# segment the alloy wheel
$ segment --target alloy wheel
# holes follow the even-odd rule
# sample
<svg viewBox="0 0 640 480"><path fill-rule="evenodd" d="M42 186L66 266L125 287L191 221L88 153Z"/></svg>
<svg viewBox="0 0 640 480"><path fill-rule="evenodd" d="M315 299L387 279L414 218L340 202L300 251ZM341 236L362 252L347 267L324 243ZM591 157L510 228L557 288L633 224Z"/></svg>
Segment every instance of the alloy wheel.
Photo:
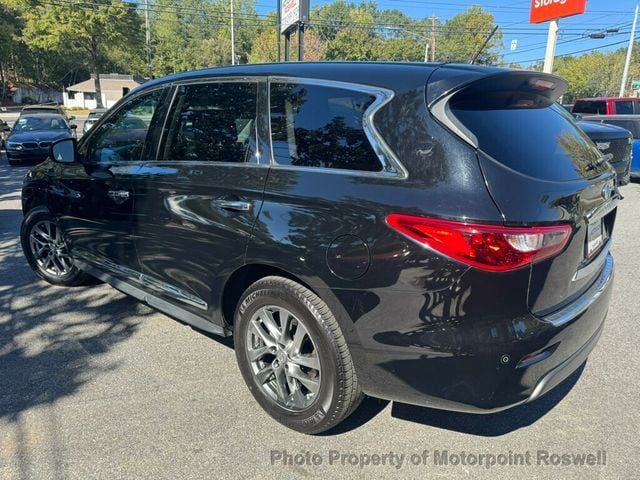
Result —
<svg viewBox="0 0 640 480"><path fill-rule="evenodd" d="M290 310L274 305L269 305L259 309L250 320L246 341L247 357L251 365L254 378L262 390L281 407L291 411L301 411L312 405L318 395L321 383L321 367L317 348L310 334L301 321Z"/></svg>
<svg viewBox="0 0 640 480"><path fill-rule="evenodd" d="M49 220L41 220L35 224L31 230L29 237L29 246L34 259L39 269L48 275L56 277L62 277L70 273L73 268L73 262L68 252L60 230L55 223Z"/></svg>

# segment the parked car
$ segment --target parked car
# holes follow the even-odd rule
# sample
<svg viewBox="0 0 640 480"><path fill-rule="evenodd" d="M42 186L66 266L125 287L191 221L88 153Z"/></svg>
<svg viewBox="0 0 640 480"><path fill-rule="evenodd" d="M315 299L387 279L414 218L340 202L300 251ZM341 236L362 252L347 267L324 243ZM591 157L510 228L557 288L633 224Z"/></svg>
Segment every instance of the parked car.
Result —
<svg viewBox="0 0 640 480"><path fill-rule="evenodd" d="M233 334L237 360L245 382L259 404L278 421L295 430L314 434L332 428L356 409L364 394L443 409L485 413L532 401L553 388L583 364L603 330L612 287L613 263L609 250L619 196L612 167L556 101L567 89L566 81L548 74L464 65L305 62L206 69L147 82L121 100L78 142L68 139L54 143L48 161L27 173L23 189L22 248L35 272L50 283L69 286L85 283L93 276L198 329L224 336ZM129 136L121 125L144 124L145 135L136 127Z"/></svg>
<svg viewBox="0 0 640 480"><path fill-rule="evenodd" d="M49 147L56 140L75 137L76 125L68 125L66 117L58 114L42 113L27 114L23 113L14 124L6 141L6 155L10 165L16 165L24 161L43 161L49 153Z"/></svg>
<svg viewBox="0 0 640 480"><path fill-rule="evenodd" d="M84 123L83 128L83 132L86 133L104 114L107 110L103 108L98 108L100 109L95 109L90 111L87 118Z"/></svg>
<svg viewBox="0 0 640 480"><path fill-rule="evenodd" d="M28 105L22 108L20 116L29 114L40 113L47 113L56 114L64 116L69 120L75 119L75 116L71 115L68 116L64 110L60 105L51 103L53 104L46 104Z"/></svg>
<svg viewBox="0 0 640 480"><path fill-rule="evenodd" d="M606 116L591 116L585 117L585 120L593 122L598 122L616 126L626 129L632 134L632 159L630 169L630 174L631 178L640 178L640 115L608 115Z"/></svg>
<svg viewBox="0 0 640 480"><path fill-rule="evenodd" d="M578 114L600 114L604 115L625 114L640 114L640 98L634 97L595 97L579 99L573 104L572 112Z"/></svg>
<svg viewBox="0 0 640 480"><path fill-rule="evenodd" d="M611 125L589 121L578 121L577 123L603 154L606 160L613 166L616 171L618 185L625 185L629 183L630 179L631 152L632 146L632 135L627 129Z"/></svg>

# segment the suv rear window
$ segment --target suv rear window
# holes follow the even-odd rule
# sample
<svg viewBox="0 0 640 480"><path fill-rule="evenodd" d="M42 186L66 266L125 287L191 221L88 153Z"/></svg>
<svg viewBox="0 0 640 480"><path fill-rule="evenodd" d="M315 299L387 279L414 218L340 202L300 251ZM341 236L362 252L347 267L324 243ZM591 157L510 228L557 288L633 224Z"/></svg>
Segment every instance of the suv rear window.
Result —
<svg viewBox="0 0 640 480"><path fill-rule="evenodd" d="M600 174L607 168L600 153L584 133L573 123L571 115L558 105L542 108L483 108L478 102L472 105L465 105L464 101L456 104L455 97L450 105L452 113L476 138L479 149L501 163L523 174L546 180L565 181L594 176Z"/></svg>
<svg viewBox="0 0 640 480"><path fill-rule="evenodd" d="M574 104L572 112L574 113L595 114L606 114L606 101L595 101L579 100Z"/></svg>
<svg viewBox="0 0 640 480"><path fill-rule="evenodd" d="M368 93L334 87L292 83L272 83L270 95L271 101L271 124L273 151L276 162L282 165L370 171L382 171L382 165L377 155L370 144L363 126L363 115L376 98Z"/></svg>

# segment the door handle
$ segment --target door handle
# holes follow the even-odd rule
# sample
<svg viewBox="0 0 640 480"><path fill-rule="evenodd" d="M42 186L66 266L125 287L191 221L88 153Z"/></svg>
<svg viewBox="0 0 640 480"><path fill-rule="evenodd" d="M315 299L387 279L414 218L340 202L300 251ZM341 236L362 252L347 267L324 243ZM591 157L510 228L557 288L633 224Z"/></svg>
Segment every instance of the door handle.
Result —
<svg viewBox="0 0 640 480"><path fill-rule="evenodd" d="M251 208L251 204L252 203L238 200L213 200L211 204L215 207L222 208L227 210L242 211L249 211Z"/></svg>
<svg viewBox="0 0 640 480"><path fill-rule="evenodd" d="M124 202L130 198L130 192L125 190L109 190L107 193L109 197L117 203L119 203L119 204Z"/></svg>

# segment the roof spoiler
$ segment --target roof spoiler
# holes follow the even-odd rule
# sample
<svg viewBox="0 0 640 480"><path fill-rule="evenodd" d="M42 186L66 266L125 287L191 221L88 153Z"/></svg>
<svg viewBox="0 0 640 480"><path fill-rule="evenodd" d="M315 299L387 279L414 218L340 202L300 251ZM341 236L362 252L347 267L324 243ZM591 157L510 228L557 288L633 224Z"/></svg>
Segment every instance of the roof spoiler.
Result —
<svg viewBox="0 0 640 480"><path fill-rule="evenodd" d="M568 90L568 83L563 79L553 75L538 72L497 69L485 69L458 67L451 68L443 67L434 72L428 82L426 95L428 108L437 119L473 147L478 148L476 137L451 113L451 108L472 109L478 110L543 108L548 107L558 100Z"/></svg>
<svg viewBox="0 0 640 480"><path fill-rule="evenodd" d="M452 97L454 93L465 91L470 94L485 96L489 94L500 92L519 92L525 94L532 94L544 98L550 103L557 101L568 90L568 85L565 80L557 76L540 72L520 70L508 70L495 68L487 69L481 69L469 66L441 66L431 75L427 87L427 103L430 108L436 102L440 100L445 96Z"/></svg>

